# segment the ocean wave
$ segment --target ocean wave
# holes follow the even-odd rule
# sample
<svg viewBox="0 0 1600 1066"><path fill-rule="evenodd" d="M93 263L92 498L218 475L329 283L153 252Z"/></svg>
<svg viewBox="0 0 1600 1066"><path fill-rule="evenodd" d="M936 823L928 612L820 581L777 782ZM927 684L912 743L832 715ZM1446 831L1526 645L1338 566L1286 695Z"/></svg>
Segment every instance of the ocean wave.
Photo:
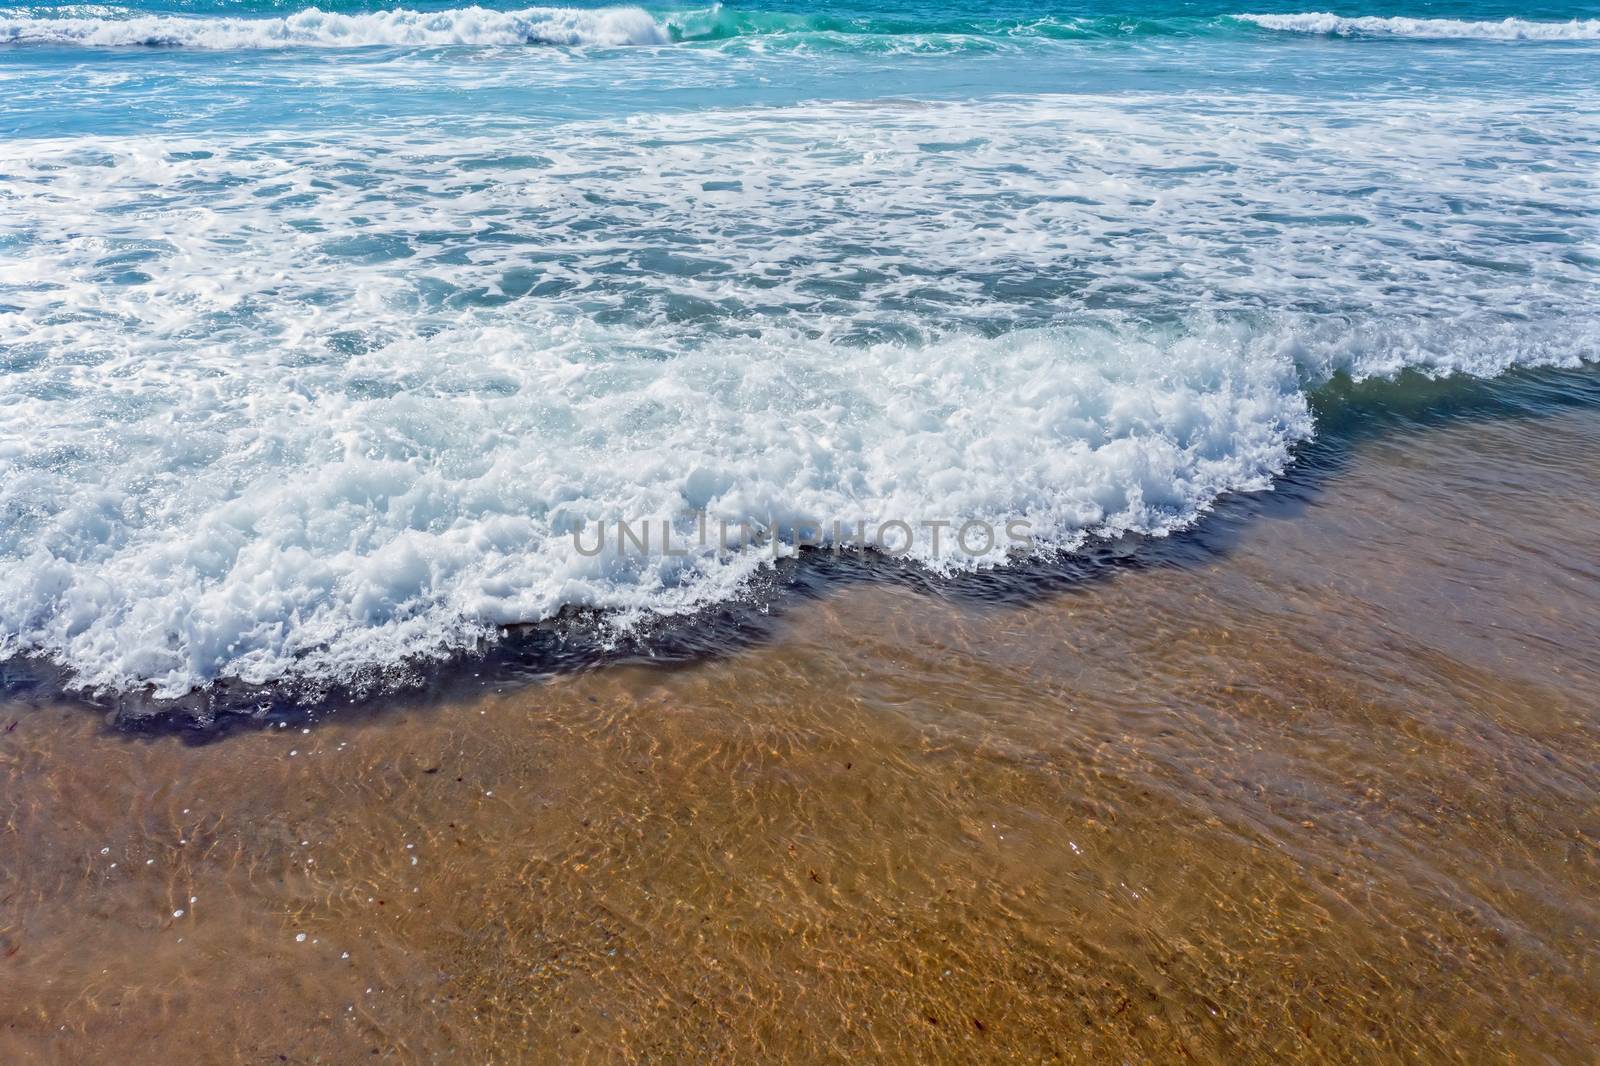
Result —
<svg viewBox="0 0 1600 1066"><path fill-rule="evenodd" d="M696 539L699 513L728 528L840 522L848 534L959 518L1001 530L1019 519L1042 545L1070 548L1092 533L1164 532L1191 522L1220 492L1265 487L1310 425L1304 400L1272 337L1224 327L1171 335L1095 326L915 345L881 344L849 352L787 331L697 346L665 361L641 360L633 352L662 338L643 331L554 323L538 328L475 327L389 346L359 358L312 396L254 381L248 419L220 394L192 411L212 428L185 441L148 439L153 423L134 430L127 452L75 477L17 454L0 503L33 512L4 539L13 561L0 576L0 653L29 648L71 665L80 683L115 690L146 684L171 697L214 679L351 681L371 670L492 640L498 626L537 621L571 608L671 616L729 599L786 544L730 552ZM909 555L937 571L1003 563L1007 541L958 549L953 526L937 552L924 532ZM648 551L625 550L598 530L619 520L650 530ZM177 494L156 510L136 483L153 479ZM214 446L238 456L200 458Z"/></svg>
<svg viewBox="0 0 1600 1066"><path fill-rule="evenodd" d="M717 4L653 13L636 6L586 9L547 7L502 11L476 6L423 12L405 9L346 13L313 7L284 16L220 16L135 13L123 8L83 5L57 9L0 9L0 44L61 44L88 47L177 47L214 50L288 48L495 46L538 44L607 46L784 42L795 47L907 51L944 51L993 47L1008 40L1063 41L1166 34L1182 29L1180 23L1120 16L1005 19L873 17L728 8Z"/></svg>
<svg viewBox="0 0 1600 1066"><path fill-rule="evenodd" d="M175 696L220 681L343 685L494 640L502 627L584 609L615 622L691 612L742 594L773 554L707 550L691 541L697 514L718 522L1024 522L1042 546L1069 549L1097 535L1169 533L1199 519L1222 493L1267 488L1312 430L1312 401L1329 378L1498 372L1595 358L1593 112L1528 94L1513 101L1382 100L1296 110L1281 96L1093 97L719 109L461 135L398 127L327 136L0 139L8 195L0 316L0 654L45 657L85 688ZM621 519L650 522L653 552L583 554L572 533ZM919 539L911 558L938 572L1002 564L1004 553L955 549ZM677 531L672 555L659 549L663 523Z"/></svg>
<svg viewBox="0 0 1600 1066"><path fill-rule="evenodd" d="M542 7L503 12L477 6L428 12L403 9L343 14L312 8L277 18L195 17L168 15L11 19L0 22L0 44L63 44L90 47L177 47L218 50L300 47L347 48L381 46L427 47L544 44L582 46L662 45L670 41L668 29L640 7L586 9Z"/></svg>
<svg viewBox="0 0 1600 1066"><path fill-rule="evenodd" d="M947 52L1100 40L1225 35L1245 24L1270 31L1360 37L1561 42L1600 40L1600 20L1538 21L1510 18L1494 21L1393 17L1344 17L1322 12L1159 18L1128 15L1044 16L1021 19L806 13L712 6L654 12L638 7L581 8L537 7L507 11L475 6L427 11L404 9L341 12L312 7L282 16L143 14L124 8L83 4L51 9L0 9L0 45L50 44L89 47L170 47L208 50L383 47L499 47L531 44L606 47L683 44L905 52Z"/></svg>
<svg viewBox="0 0 1600 1066"><path fill-rule="evenodd" d="M1539 21L1511 18L1497 21L1399 17L1346 17L1324 12L1289 14L1239 14L1232 17L1268 30L1341 36L1386 37L1451 40L1537 41L1600 41L1600 20Z"/></svg>
<svg viewBox="0 0 1600 1066"><path fill-rule="evenodd" d="M308 688L363 687L377 676L494 643L504 626L537 622L574 609L602 612L611 625L694 612L735 599L773 559L797 555L801 528L819 548L907 548L907 558L946 575L1004 564L1020 536L1038 551L1074 550L1090 538L1173 533L1199 520L1224 493L1268 489L1313 430L1305 374L1314 366L1406 368L1422 353L1448 367L1573 364L1575 336L1518 353L1422 322L1368 322L1353 330L1290 317L1256 323L1205 319L1157 329L1109 320L994 337L954 336L923 345L881 344L848 352L789 332L705 345L658 364L631 354L660 338L585 324L467 328L386 347L353 360L311 396L293 373L282 387L252 383L248 416L218 391L189 404L201 431L173 438L160 413L125 427L129 438L89 469L48 449L9 447L0 507L18 518L3 545L10 562L0 579L0 657L27 652L64 664L80 687L174 698L222 679ZM757 545L740 549L726 530L758 530ZM616 522L627 521L644 547L622 541Z"/></svg>

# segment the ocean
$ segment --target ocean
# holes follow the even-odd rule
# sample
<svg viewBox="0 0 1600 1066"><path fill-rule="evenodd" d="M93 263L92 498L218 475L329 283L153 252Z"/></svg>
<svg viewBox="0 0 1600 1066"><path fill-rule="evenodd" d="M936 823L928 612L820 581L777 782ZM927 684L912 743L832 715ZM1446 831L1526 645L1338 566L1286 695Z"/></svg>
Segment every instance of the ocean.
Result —
<svg viewBox="0 0 1600 1066"><path fill-rule="evenodd" d="M811 547L907 559L933 581L1190 529L1230 495L1271 490L1324 430L1332 395L1354 423L1372 397L1447 379L1583 366L1600 347L1600 5L1389 2L1312 11L1292 3L783 3L581 8L159 1L0 7L0 659L49 663L73 690L167 700L225 685L312 693L379 683L482 652L524 627L579 614L609 632L743 602L775 562ZM589 545L608 522L647 526L660 543ZM704 537L706 520L759 533L755 545ZM1026 529L1026 547L953 532Z"/></svg>
<svg viewBox="0 0 1600 1066"><path fill-rule="evenodd" d="M1600 1032L1600 4L1225 2L933 6L914 2L547 8L245 0L0 7L0 1062L1389 1062L1589 1062Z"/></svg>

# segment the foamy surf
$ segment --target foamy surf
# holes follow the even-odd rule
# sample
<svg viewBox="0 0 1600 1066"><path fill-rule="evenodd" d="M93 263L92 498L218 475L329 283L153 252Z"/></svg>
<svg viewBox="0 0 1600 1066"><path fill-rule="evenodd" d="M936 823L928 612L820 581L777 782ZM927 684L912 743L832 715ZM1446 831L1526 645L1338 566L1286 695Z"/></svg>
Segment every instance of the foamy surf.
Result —
<svg viewBox="0 0 1600 1066"><path fill-rule="evenodd" d="M1347 17L1325 12L1286 14L1240 14L1232 17L1265 29L1297 33L1357 37L1388 37L1445 40L1538 41L1548 42L1600 40L1600 20L1539 21L1512 17L1499 20L1467 20L1442 18L1390 17L1371 16Z"/></svg>
<svg viewBox="0 0 1600 1066"><path fill-rule="evenodd" d="M86 688L173 697L216 683L343 685L479 646L506 626L592 608L616 622L692 612L740 596L779 550L714 550L692 539L698 516L765 527L800 520L868 525L1023 521L1041 550L1071 550L1098 536L1169 534L1200 519L1224 493L1267 489L1311 433L1314 390L1334 375L1497 374L1511 368L1575 364L1597 352L1594 235L1596 114L1561 95L1367 96L1340 108L1286 93L1007 96L979 101L877 101L710 108L556 123L504 118L490 131L406 120L357 128L0 139L0 418L0 654L47 658ZM675 531L670 550L585 552L576 534L620 519ZM1003 548L969 549L949 537L916 541L910 558L939 573L1007 564Z"/></svg>
<svg viewBox="0 0 1600 1066"><path fill-rule="evenodd" d="M1548 42L1600 40L1600 20L1539 21L1513 17L1500 20L1363 16L1347 17L1324 12L1150 18L1115 14L1006 19L957 16L874 16L722 7L651 10L633 6L582 8L552 6L505 10L474 6L425 11L404 8L341 12L310 7L288 14L219 15L157 12L100 5L62 8L6 9L0 19L0 44L103 48L158 47L216 51L299 48L585 46L599 47L658 46L673 43L720 44L742 40L757 48L771 46L909 53L979 50L1184 36L1228 36L1243 24L1284 33L1361 37Z"/></svg>
<svg viewBox="0 0 1600 1066"><path fill-rule="evenodd" d="M667 28L639 7L589 9L546 7L501 11L476 6L428 12L400 9L348 14L309 8L284 17L194 17L178 15L134 15L130 17L29 18L0 21L0 44L63 44L90 47L177 47L212 50L263 49L290 47L349 48L383 46L417 47L547 45L611 47L666 44L669 39Z"/></svg>
<svg viewBox="0 0 1600 1066"><path fill-rule="evenodd" d="M702 512L714 522L762 527L802 519L862 524L1025 520L1040 546L1071 548L1090 532L1163 532L1187 523L1223 491L1264 487L1310 424L1292 371L1270 340L1226 329L1165 338L1097 327L849 350L791 335L705 345L660 363L633 355L648 333L527 325L471 328L374 350L332 372L247 370L249 399L214 394L183 403L195 432L175 441L159 427L168 414L136 414L90 462L52 465L37 446L9 454L4 503L11 515L0 601L8 652L30 649L72 666L80 683L114 690L146 683L170 697L226 675L254 683L293 678L335 681L473 644L506 624L537 621L576 606L619 616L684 613L732 597L773 552L699 546L694 528ZM619 521L675 530L671 544L635 551L597 538L597 525ZM910 555L937 570L1004 563L1004 554L966 555L950 532L942 549L920 539Z"/></svg>

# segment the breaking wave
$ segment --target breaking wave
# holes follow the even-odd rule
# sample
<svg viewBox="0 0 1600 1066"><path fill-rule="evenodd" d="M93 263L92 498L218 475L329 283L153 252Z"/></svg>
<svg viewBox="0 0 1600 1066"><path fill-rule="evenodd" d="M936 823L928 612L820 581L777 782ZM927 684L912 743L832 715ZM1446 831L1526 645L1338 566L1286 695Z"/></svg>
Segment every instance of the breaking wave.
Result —
<svg viewBox="0 0 1600 1066"><path fill-rule="evenodd" d="M508 11L476 6L427 11L404 9L339 12L312 7L284 16L223 16L143 13L133 9L97 6L57 9L10 9L0 21L0 43L112 47L168 47L207 50L391 47L497 47L527 45L614 47L740 41L782 41L789 45L901 50L989 48L1006 41L1073 41L1174 36L1213 36L1239 32L1242 23L1264 30L1341 36L1556 42L1600 40L1600 20L1549 22L1510 18L1500 21L1389 17L1343 17L1327 13L1243 14L1222 17L1044 16L1025 19L819 14L727 8L719 4L704 8L651 11L635 6L592 8L536 7Z"/></svg>
<svg viewBox="0 0 1600 1066"><path fill-rule="evenodd" d="M139 15L116 17L29 18L0 21L0 42L19 44L66 44L91 47L179 47L214 50L302 47L345 48L380 46L430 47L547 44L570 46L660 45L670 42L668 28L638 7L586 9L539 7L504 12L475 6L429 12L401 9L359 13L337 13L311 8L283 17L264 18Z"/></svg>
<svg viewBox="0 0 1600 1066"><path fill-rule="evenodd" d="M88 689L176 696L217 682L339 684L494 641L501 627L588 608L625 620L690 612L740 595L772 555L695 544L696 516L748 524L1024 521L1041 547L1071 549L1096 536L1169 533L1197 520L1225 493L1268 488L1311 432L1315 391L1334 375L1497 374L1514 366L1574 365L1600 351L1593 249L1597 112L1529 95L1509 100L1367 99L1357 108L1294 108L1288 96L1204 95L706 109L465 135L416 126L335 133L0 139L7 208L0 221L0 654L43 657ZM623 518L677 531L671 550L580 552L575 531ZM939 572L1002 565L1006 555L920 539L911 558Z"/></svg>
<svg viewBox="0 0 1600 1066"><path fill-rule="evenodd" d="M1233 17L1268 30L1353 37L1389 37L1450 40L1539 41L1600 41L1600 20L1540 21L1511 18L1496 21L1401 17L1344 17L1324 12L1288 14L1241 14Z"/></svg>

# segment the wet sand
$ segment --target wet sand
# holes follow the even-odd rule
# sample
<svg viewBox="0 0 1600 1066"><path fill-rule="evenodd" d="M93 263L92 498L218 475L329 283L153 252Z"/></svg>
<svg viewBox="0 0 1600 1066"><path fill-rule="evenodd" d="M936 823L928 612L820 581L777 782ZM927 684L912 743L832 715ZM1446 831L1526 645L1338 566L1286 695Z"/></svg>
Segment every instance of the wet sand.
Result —
<svg viewBox="0 0 1600 1066"><path fill-rule="evenodd" d="M130 735L80 706L15 699L4 705L0 753L0 1061L666 1061L1012 1059L1027 1061L1589 1061L1600 1032L1600 404L1423 419L1401 431L1353 431L1308 457L1272 498L1236 505L1175 548L1022 598L898 581L854 581L783 605L762 640L684 665L622 663L451 699L413 699L282 728L237 730L206 744L180 734Z"/></svg>

